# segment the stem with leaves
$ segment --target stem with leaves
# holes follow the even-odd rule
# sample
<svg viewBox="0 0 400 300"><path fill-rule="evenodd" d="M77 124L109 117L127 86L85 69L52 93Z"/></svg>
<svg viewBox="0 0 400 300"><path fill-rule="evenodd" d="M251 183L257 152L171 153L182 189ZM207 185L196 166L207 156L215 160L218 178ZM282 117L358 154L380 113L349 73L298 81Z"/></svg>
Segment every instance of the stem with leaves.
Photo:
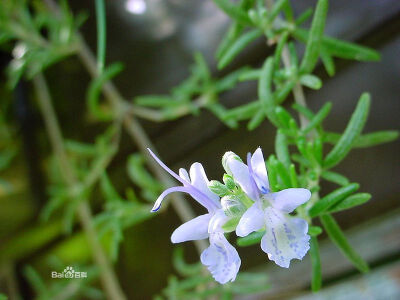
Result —
<svg viewBox="0 0 400 300"><path fill-rule="evenodd" d="M63 138L52 103L48 87L43 75L39 73L33 80L39 106L48 133L49 139L56 157L58 161L61 172L68 187L73 191L78 187L78 182L72 169L64 148ZM89 242L95 262L100 269L100 278L106 293L109 299L122 300L126 298L119 284L111 264L100 243L97 237L96 230L93 223L93 218L90 207L86 199L79 199L80 202L77 211L79 220Z"/></svg>

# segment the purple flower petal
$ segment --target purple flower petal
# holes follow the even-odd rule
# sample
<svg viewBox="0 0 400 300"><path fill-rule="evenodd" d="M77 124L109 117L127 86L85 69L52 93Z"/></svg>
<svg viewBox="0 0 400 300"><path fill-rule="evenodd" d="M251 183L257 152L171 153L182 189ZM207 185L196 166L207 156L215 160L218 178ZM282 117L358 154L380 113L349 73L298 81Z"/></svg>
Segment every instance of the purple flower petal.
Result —
<svg viewBox="0 0 400 300"><path fill-rule="evenodd" d="M300 205L308 201L311 197L311 193L309 190L302 188L290 188L278 192L269 194L265 196L269 201L273 207L283 212L288 213L292 212L296 208Z"/></svg>
<svg viewBox="0 0 400 300"><path fill-rule="evenodd" d="M264 158L262 152L261 148L257 148L251 158L251 169L253 170L253 174L252 174L256 184L259 190L264 194L268 193L270 188L269 186L268 175Z"/></svg>
<svg viewBox="0 0 400 300"><path fill-rule="evenodd" d="M199 240L204 239L208 237L208 226L211 218L211 214L205 214L197 217L183 224L176 229L173 233L171 237L172 243L179 243L192 240Z"/></svg>
<svg viewBox="0 0 400 300"><path fill-rule="evenodd" d="M274 261L278 265L285 268L288 268L292 259L302 259L309 249L310 248L309 243L310 236L307 234L308 230L308 223L303 219L292 217L283 213L278 210L268 206L265 210L266 233L261 240L261 249L268 254L269 259Z"/></svg>
<svg viewBox="0 0 400 300"><path fill-rule="evenodd" d="M236 232L237 236L243 237L246 236L252 232L260 229L265 225L264 222L264 215L263 211L259 208L260 203L254 203L242 216L236 228Z"/></svg>
<svg viewBox="0 0 400 300"><path fill-rule="evenodd" d="M201 255L201 262L206 265L215 280L220 283L224 284L230 281L234 281L241 265L241 261L237 251L226 239L223 233L210 233L210 246L206 249L205 249Z"/></svg>

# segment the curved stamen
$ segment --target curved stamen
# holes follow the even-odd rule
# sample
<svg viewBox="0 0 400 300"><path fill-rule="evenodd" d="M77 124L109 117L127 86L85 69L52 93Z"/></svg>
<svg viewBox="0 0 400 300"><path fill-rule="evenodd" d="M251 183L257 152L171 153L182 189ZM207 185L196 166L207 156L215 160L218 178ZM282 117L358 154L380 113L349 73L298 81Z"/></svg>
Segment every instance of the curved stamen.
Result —
<svg viewBox="0 0 400 300"><path fill-rule="evenodd" d="M175 191L179 191L184 192L189 194L193 197L203 206L209 211L213 211L219 207L215 202L185 179L182 178L174 172L168 167L148 148L147 148L150 153L159 165L177 180L182 183L185 187L175 187ZM160 208L162 200L163 199L159 200L162 195L166 196L168 193L164 194L164 193L174 188L169 188L163 192L157 200L151 212L157 211ZM158 208L154 210L154 207L156 207L157 201L159 201ZM184 190L177 190L180 189L186 189Z"/></svg>

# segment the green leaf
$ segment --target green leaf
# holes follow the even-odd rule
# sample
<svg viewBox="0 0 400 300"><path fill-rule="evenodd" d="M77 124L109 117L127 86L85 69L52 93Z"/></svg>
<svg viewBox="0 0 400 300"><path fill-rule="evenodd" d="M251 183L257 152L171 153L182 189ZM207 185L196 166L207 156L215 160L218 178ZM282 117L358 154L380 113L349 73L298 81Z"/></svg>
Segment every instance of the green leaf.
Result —
<svg viewBox="0 0 400 300"><path fill-rule="evenodd" d="M115 189L112 183L106 173L105 171L101 177L100 183L100 187L103 194L107 201L113 202L114 201L122 200L120 196L116 190Z"/></svg>
<svg viewBox="0 0 400 300"><path fill-rule="evenodd" d="M258 94L261 105L264 111L271 122L278 127L278 122L277 118L275 114L275 106L274 99L271 92L271 83L272 79L274 62L272 57L266 58L266 60L262 68L258 85Z"/></svg>
<svg viewBox="0 0 400 300"><path fill-rule="evenodd" d="M265 118L265 114L263 110L258 110L253 116L247 126L248 130L252 131L253 130L257 128L262 122Z"/></svg>
<svg viewBox="0 0 400 300"><path fill-rule="evenodd" d="M240 217L234 217L230 219L223 225L222 224L222 229L226 232L231 232L235 230L240 220Z"/></svg>
<svg viewBox="0 0 400 300"><path fill-rule="evenodd" d="M330 171L324 171L321 173L321 177L326 180L337 184L343 186L345 186L349 184L349 180L344 176L338 173Z"/></svg>
<svg viewBox="0 0 400 300"><path fill-rule="evenodd" d="M237 239L237 245L241 247L245 247L250 246L255 244L260 243L262 238L265 233L265 231L257 232L259 231L251 233L245 237L242 237Z"/></svg>
<svg viewBox="0 0 400 300"><path fill-rule="evenodd" d="M298 182L295 166L294 164L290 164L289 171L290 178L291 182L291 186L294 188L297 188L298 186Z"/></svg>
<svg viewBox="0 0 400 300"><path fill-rule="evenodd" d="M381 131L370 133L363 135L359 136L355 141L353 145L354 148L365 148L370 147L381 144L391 142L395 140L399 137L399 131L393 130L389 130L385 131ZM338 142L340 138L340 134L327 132L324 137L324 141L329 143L334 144Z"/></svg>
<svg viewBox="0 0 400 300"><path fill-rule="evenodd" d="M243 120L251 118L260 108L260 102L258 101L253 101L244 105L228 110L226 113L224 118L226 119L230 119Z"/></svg>
<svg viewBox="0 0 400 300"><path fill-rule="evenodd" d="M280 106L277 106L275 109L275 115L276 115L280 125L285 128L288 129L290 128L290 123L293 119L294 120L290 114L287 110Z"/></svg>
<svg viewBox="0 0 400 300"><path fill-rule="evenodd" d="M313 155L317 161L319 165L322 165L323 159L323 143L321 138L320 137L316 137L313 144Z"/></svg>
<svg viewBox="0 0 400 300"><path fill-rule="evenodd" d="M106 110L102 109L99 104L99 98L101 89L104 83L111 78L115 76L123 70L123 65L119 63L114 63L105 69L103 73L92 81L89 87L87 95L87 101L89 112L98 119L104 121L108 121L113 120L114 117L112 112L110 110L112 109Z"/></svg>
<svg viewBox="0 0 400 300"><path fill-rule="evenodd" d="M301 105L297 103L295 103L292 105L293 109L294 109L300 113L304 116L309 120L310 120L314 117L314 113L309 109L308 108Z"/></svg>
<svg viewBox="0 0 400 300"><path fill-rule="evenodd" d="M285 31L281 36L275 50L274 59L274 64L277 69L281 66L280 65L282 57L282 52L285 45L287 41L289 36L289 32Z"/></svg>
<svg viewBox="0 0 400 300"><path fill-rule="evenodd" d="M224 91L229 90L235 87L238 82L239 82L241 77L249 72L249 68L248 67L244 67L229 73L229 74L218 80L216 84L215 83L215 88L218 93L220 93Z"/></svg>
<svg viewBox="0 0 400 300"><path fill-rule="evenodd" d="M268 16L269 22L271 22L276 18L279 13L284 7L288 2L288 0L279 0L275 2Z"/></svg>
<svg viewBox="0 0 400 300"><path fill-rule="evenodd" d="M322 232L322 228L318 226L309 226L308 230L308 234L313 237L315 237L321 234Z"/></svg>
<svg viewBox="0 0 400 300"><path fill-rule="evenodd" d="M177 106L183 104L181 103L173 100L170 96L156 95L142 95L144 96L139 96L134 98L134 102L139 105L151 107L164 107Z"/></svg>
<svg viewBox="0 0 400 300"><path fill-rule="evenodd" d="M220 182L216 180L210 180L208 184L208 188L214 193L221 197L222 197L230 193L230 191L225 185Z"/></svg>
<svg viewBox="0 0 400 300"><path fill-rule="evenodd" d="M244 82L242 81L258 80L260 76L261 71L257 69L250 69L252 70L247 70L247 72L244 72L240 75L239 80L239 81Z"/></svg>
<svg viewBox="0 0 400 300"><path fill-rule="evenodd" d="M320 56L323 64L328 75L332 77L333 76L335 75L335 65L332 56L323 48L321 49L320 50Z"/></svg>
<svg viewBox="0 0 400 300"><path fill-rule="evenodd" d="M324 36L322 39L322 43L323 51L327 51L332 56L346 59L350 59L360 61L380 61L380 54L376 51L367 47L348 42L343 41L330 37ZM309 34L307 30L297 28L291 33L295 38L303 42L307 41Z"/></svg>
<svg viewBox="0 0 400 300"><path fill-rule="evenodd" d="M293 80L289 80L283 84L280 88L275 91L273 96L275 104L278 105L282 103L286 98L292 90L294 86L297 83Z"/></svg>
<svg viewBox="0 0 400 300"><path fill-rule="evenodd" d="M290 188L291 186L291 181L289 173L285 166L284 167L283 163L276 159L274 159L273 163L276 170L285 188Z"/></svg>
<svg viewBox="0 0 400 300"><path fill-rule="evenodd" d="M318 241L316 237L311 237L310 242L310 256L312 268L312 272L311 287L313 292L316 292L320 290L321 286L322 279L321 264L319 252Z"/></svg>
<svg viewBox="0 0 400 300"><path fill-rule="evenodd" d="M309 124L303 129L304 133L307 133L316 127L319 126L328 115L332 107L332 103L330 102L326 102L317 114L311 119Z"/></svg>
<svg viewBox="0 0 400 300"><path fill-rule="evenodd" d="M231 190L233 190L236 186L236 185L234 181L233 177L227 174L224 174L223 177L223 181L227 188Z"/></svg>
<svg viewBox="0 0 400 300"><path fill-rule="evenodd" d="M324 30L326 17L328 8L328 0L319 0L316 7L309 35L307 40L306 47L303 59L300 68L301 72L306 73L310 73L314 68L318 59L319 53L320 48Z"/></svg>
<svg viewBox="0 0 400 300"><path fill-rule="evenodd" d="M368 116L370 105L370 95L367 93L363 93L358 102L357 106L343 134L333 149L329 152L324 161L324 168L331 168L338 164L341 160L345 158L348 153L351 149L356 139L360 134L364 126Z"/></svg>
<svg viewBox="0 0 400 300"><path fill-rule="evenodd" d="M215 56L218 62L221 58L231 46L232 44L240 34L243 31L244 27L243 25L236 22L234 22L230 27L227 32L224 36L219 45L216 52Z"/></svg>
<svg viewBox="0 0 400 300"><path fill-rule="evenodd" d="M244 48L254 40L262 35L262 31L258 29L254 29L252 30L247 32L241 36L236 40L232 44L225 52L220 59L218 63L218 69L220 70L226 67Z"/></svg>
<svg viewBox="0 0 400 300"><path fill-rule="evenodd" d="M357 193L346 198L342 201L331 207L326 211L330 213L331 213L340 211L352 208L353 207L361 205L367 202L371 197L371 195L367 193Z"/></svg>
<svg viewBox="0 0 400 300"><path fill-rule="evenodd" d="M213 0L214 3L229 16L240 23L247 25L251 24L251 21L247 14L246 10L242 9L239 7L235 5L229 0Z"/></svg>
<svg viewBox="0 0 400 300"><path fill-rule="evenodd" d="M300 77L300 83L305 86L312 89L317 90L321 88L322 87L322 83L321 79L314 75L309 74L305 74Z"/></svg>
<svg viewBox="0 0 400 300"><path fill-rule="evenodd" d="M97 33L97 62L99 74L101 74L104 68L105 64L106 37L106 24L105 5L104 0L95 0L96 15Z"/></svg>
<svg viewBox="0 0 400 300"><path fill-rule="evenodd" d="M320 216L321 222L325 230L330 238L342 252L357 269L364 273L369 271L368 265L362 258L351 246L348 242L344 234L332 216L328 214Z"/></svg>
<svg viewBox="0 0 400 300"><path fill-rule="evenodd" d="M277 132L275 140L275 151L279 161L281 161L286 168L288 168L291 164L289 152L286 137L282 132L281 130L277 130Z"/></svg>
<svg viewBox="0 0 400 300"><path fill-rule="evenodd" d="M338 203L345 198L350 195L354 192L359 189L359 184L353 183L343 187L335 190L322 198L317 202L313 205L313 206L309 211L310 218L311 217L315 217L328 210L329 208Z"/></svg>
<svg viewBox="0 0 400 300"><path fill-rule="evenodd" d="M296 19L295 24L297 26L301 25L303 23L309 19L312 15L313 13L313 9L311 8L309 8L306 10Z"/></svg>

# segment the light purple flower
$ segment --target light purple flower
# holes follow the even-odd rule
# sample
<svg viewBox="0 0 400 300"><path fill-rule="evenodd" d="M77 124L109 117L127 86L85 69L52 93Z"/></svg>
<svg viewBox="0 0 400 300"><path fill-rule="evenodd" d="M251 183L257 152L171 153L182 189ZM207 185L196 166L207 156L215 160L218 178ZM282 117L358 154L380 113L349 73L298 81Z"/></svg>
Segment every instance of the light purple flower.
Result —
<svg viewBox="0 0 400 300"><path fill-rule="evenodd" d="M191 165L189 173L183 167L179 171L179 176L170 169L149 149L148 149L153 158L170 174L176 179L184 185L182 186L172 187L166 190L158 197L152 210L153 213L160 208L163 200L167 195L173 192L182 192L187 193L208 210L207 214L201 215L179 226L172 234L171 239L172 243L177 243L194 240L199 240L209 238L210 246L201 253L201 262L208 268L215 280L222 284L235 280L237 274L240 267L241 261L236 249L229 243L225 237L222 227L229 219L222 210L218 196L209 190L208 185L208 180L203 167L200 163L195 163Z"/></svg>
<svg viewBox="0 0 400 300"><path fill-rule="evenodd" d="M288 268L290 264L291 259L302 259L309 249L308 223L304 219L293 217L289 215L293 210L310 199L311 195L309 190L302 188L290 188L271 194L268 178L267 170L261 149L259 147L252 156L249 152L247 159L247 165L237 159L235 154L227 155L224 163L236 182L254 203L242 216L236 229L236 234L241 237L246 236L252 232L260 230L265 226L266 232L261 241L261 249L268 254L269 259L274 261L278 265L282 267Z"/></svg>

